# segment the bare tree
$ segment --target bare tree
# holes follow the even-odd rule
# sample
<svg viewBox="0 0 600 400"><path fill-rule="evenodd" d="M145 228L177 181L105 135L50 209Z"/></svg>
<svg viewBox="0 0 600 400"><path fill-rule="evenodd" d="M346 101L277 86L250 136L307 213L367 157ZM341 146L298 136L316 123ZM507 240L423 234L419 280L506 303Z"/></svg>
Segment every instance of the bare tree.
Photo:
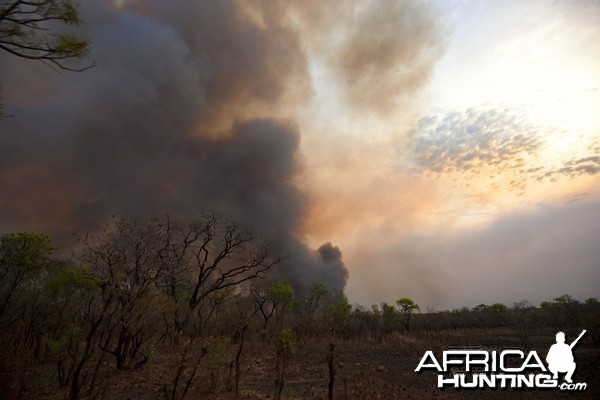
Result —
<svg viewBox="0 0 600 400"><path fill-rule="evenodd" d="M111 311L111 318L104 321L103 341L100 345L102 350L115 356L117 368L121 369L129 366L138 367L147 362L148 356L142 347L157 333L157 326L148 326L147 321L157 319L161 307L164 303L160 297L165 295L156 287L156 281L163 268L160 256L161 243L164 238L159 225L152 221L146 226L123 219L114 221L114 227L107 227L102 235L97 236L87 235L80 240L86 249L81 257L87 265L91 266L94 279L102 289L102 296Z"/></svg>
<svg viewBox="0 0 600 400"><path fill-rule="evenodd" d="M229 287L236 286L243 282L257 278L264 277L271 268L284 260L279 256L273 255L267 245L259 242L257 236L247 228L234 222L225 221L220 215L214 212L210 212L202 215L199 221L192 227L197 234L197 238L194 244L190 246L196 275L194 286L189 302L190 307L195 307L199 304L211 293Z"/></svg>
<svg viewBox="0 0 600 400"><path fill-rule="evenodd" d="M194 337L204 329L205 322L216 318L222 304L238 289L238 285L255 278L264 276L270 268L282 261L280 257L272 256L267 246L259 241L248 229L236 223L227 221L215 212L209 212L188 223L182 223L168 217L142 224L123 219L115 219L100 235L88 235L80 239L84 249L81 259L91 268L94 280L101 289L103 298L110 302L111 318L104 320L102 350L115 356L118 369L142 366L149 358L144 348L157 335L162 339L168 335L171 326L179 334L187 326ZM198 315L194 319L192 311Z"/></svg>

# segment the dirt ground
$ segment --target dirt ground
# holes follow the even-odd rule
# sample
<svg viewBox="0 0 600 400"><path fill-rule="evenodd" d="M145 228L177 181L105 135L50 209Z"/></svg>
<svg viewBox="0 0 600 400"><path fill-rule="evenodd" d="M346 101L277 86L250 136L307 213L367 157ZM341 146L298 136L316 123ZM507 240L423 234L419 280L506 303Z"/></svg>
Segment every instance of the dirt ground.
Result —
<svg viewBox="0 0 600 400"><path fill-rule="evenodd" d="M415 368L426 350L432 350L437 354L450 346L488 349L523 348L515 337L494 335L489 332L464 332L439 336L393 334L382 340L336 340L334 399L560 399L565 398L600 399L600 348L582 342L575 350L577 366L574 378L576 382L587 382L586 391L568 392L553 389L490 389L470 390L447 388L441 390L436 388L436 375L432 372L414 373ZM116 371L110 361L99 363L99 372L92 392L84 390L82 399L171 399L174 376L181 364L181 353L157 351L156 355L142 368L132 371ZM327 399L329 374L326 359L331 338L324 337L298 341L295 353L290 357L282 399ZM5 363L0 364L0 399L63 399L68 397L68 388L61 388L57 385L55 365L51 363L34 365L19 363ZM256 338L247 342L240 375L239 399L274 399L275 353L272 343ZM232 346L213 359L203 358L187 391L185 399L236 399L230 367L236 347ZM190 353L184 362L177 397L181 394L199 355L199 351ZM543 360L553 337L529 337L527 341L528 350L536 350Z"/></svg>

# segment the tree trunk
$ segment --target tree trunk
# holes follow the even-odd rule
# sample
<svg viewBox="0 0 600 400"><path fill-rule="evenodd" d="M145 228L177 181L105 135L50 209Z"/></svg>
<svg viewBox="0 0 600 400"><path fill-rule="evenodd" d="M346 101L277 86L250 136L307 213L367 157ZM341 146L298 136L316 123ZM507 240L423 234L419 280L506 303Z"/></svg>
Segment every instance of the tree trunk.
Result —
<svg viewBox="0 0 600 400"><path fill-rule="evenodd" d="M334 355L335 347L335 343L329 343L329 354L327 359L329 375L328 394L328 400L333 400L333 393L335 377Z"/></svg>
<svg viewBox="0 0 600 400"><path fill-rule="evenodd" d="M243 350L244 340L245 336L245 332L248 326L249 325L245 325L242 329L241 333L239 349L236 355L235 364L235 393L236 397L239 397L239 391L240 371L241 357Z"/></svg>

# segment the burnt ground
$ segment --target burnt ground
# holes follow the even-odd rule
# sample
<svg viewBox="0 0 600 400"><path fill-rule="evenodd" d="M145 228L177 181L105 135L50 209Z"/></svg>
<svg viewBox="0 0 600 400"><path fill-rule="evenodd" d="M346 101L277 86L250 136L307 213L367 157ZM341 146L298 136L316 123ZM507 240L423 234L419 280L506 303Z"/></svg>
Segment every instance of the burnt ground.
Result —
<svg viewBox="0 0 600 400"><path fill-rule="evenodd" d="M464 331L451 333L424 335L391 334L383 340L337 339L334 360L336 371L334 390L334 399L561 399L565 398L600 399L600 348L584 340L575 350L577 369L574 376L575 382L586 382L588 386L586 391L567 392L556 389L496 389L470 390L447 388L441 390L436 388L437 378L434 372L414 373L415 368L426 350L433 350L436 355L446 348L483 348L487 350L499 350L507 348L519 348L524 351L533 350L543 359L553 338L549 336L528 337L525 342L508 332ZM181 351L155 349L155 353L148 363L140 369L116 371L110 359L90 363L90 368L98 365L97 378L92 390L84 390L82 399L171 399L174 378L181 365ZM198 365L195 377L191 381L185 399L234 399L232 363L237 346L224 341L208 341L193 347L184 361L176 395L180 396L192 370ZM290 357L282 399L327 399L329 374L326 359L331 339L326 337L298 340L295 353ZM5 356L0 367L0 399L68 399L68 388L58 387L55 363L32 364L24 362L9 362ZM275 353L272 342L256 337L246 342L240 376L239 399L274 399ZM201 357L201 347L208 348L209 354Z"/></svg>

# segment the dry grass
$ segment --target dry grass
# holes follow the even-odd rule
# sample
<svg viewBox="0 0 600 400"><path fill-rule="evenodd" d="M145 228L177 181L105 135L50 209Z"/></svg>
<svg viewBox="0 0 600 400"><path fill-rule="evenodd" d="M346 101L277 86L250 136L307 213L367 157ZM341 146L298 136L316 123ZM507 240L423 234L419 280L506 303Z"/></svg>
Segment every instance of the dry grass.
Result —
<svg viewBox="0 0 600 400"><path fill-rule="evenodd" d="M550 390L520 390L516 391L498 390L472 391L449 389L437 390L435 374L431 373L416 374L414 370L425 350L440 351L447 347L476 346L495 349L519 347L519 339L509 330L469 330L443 333L437 336L421 334L412 335L392 334L381 341L371 340L336 340L335 364L336 368L334 399L459 399L515 399L542 398L557 399L569 396L581 399L600 399L600 349L584 342L576 350L577 371L575 380L588 382L588 390L576 394ZM83 399L169 399L174 376L181 359L181 349L157 349L154 356L147 365L136 371L116 371L109 361L101 364L95 391L91 394L84 392ZM330 337L300 340L290 363L283 395L284 399L327 399L328 373L326 359ZM7 364L6 360L0 366L0 399L62 399L67 397L68 389L57 387L54 364L29 365L22 363ZM243 360L240 393L240 399L273 399L275 354L272 343L253 336L248 342ZM234 392L228 389L230 355L234 351L225 347L218 356L208 360L203 358L185 399L236 399ZM544 356L553 338L549 336L528 337L530 347ZM198 359L203 345L199 344L190 351L183 376L187 377Z"/></svg>

